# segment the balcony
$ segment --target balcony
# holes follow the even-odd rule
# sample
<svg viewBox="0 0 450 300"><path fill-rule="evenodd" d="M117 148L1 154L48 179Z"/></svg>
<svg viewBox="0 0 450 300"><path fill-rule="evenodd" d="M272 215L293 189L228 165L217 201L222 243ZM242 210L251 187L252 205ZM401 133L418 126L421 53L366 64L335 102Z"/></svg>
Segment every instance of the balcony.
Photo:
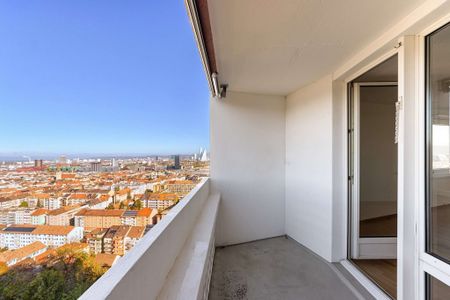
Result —
<svg viewBox="0 0 450 300"><path fill-rule="evenodd" d="M126 256L87 291L80 299L304 299L450 299L450 264L425 252L425 198L424 142L425 115L424 82L425 59L418 47L431 32L450 22L450 1L385 1L374 3L358 1L288 1L283 3L267 1L223 1L185 0L211 91L210 122L211 179L205 180L188 195ZM352 202L358 190L355 186L355 161L350 158L356 152L353 143L354 121L350 111L356 93L351 92L356 82L395 55L399 58L393 67L371 75L371 83L391 83L393 75L398 86L395 108L395 126L389 131L397 137L385 143L398 143L396 168L397 240L363 240L355 229L359 224L359 211ZM397 264L392 276L396 282L390 296L376 280L350 262L354 258L395 259ZM448 88L448 76L438 85ZM448 117L436 119L448 124ZM368 256L356 254L360 249ZM396 25L386 29L386 23Z"/></svg>

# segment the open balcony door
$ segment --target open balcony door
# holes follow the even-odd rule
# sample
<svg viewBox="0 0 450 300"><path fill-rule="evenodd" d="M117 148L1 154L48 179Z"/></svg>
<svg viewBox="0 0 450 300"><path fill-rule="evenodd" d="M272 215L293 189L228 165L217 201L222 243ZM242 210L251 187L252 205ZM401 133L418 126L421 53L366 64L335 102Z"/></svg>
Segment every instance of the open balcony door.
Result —
<svg viewBox="0 0 450 300"><path fill-rule="evenodd" d="M365 82L363 83L353 83L353 97L351 106L353 106L352 127L349 131L349 135L352 151L351 167L353 171L351 183L352 195L350 203L351 207L351 259L395 259L397 252L397 178L398 152L397 147L398 95L397 82Z"/></svg>

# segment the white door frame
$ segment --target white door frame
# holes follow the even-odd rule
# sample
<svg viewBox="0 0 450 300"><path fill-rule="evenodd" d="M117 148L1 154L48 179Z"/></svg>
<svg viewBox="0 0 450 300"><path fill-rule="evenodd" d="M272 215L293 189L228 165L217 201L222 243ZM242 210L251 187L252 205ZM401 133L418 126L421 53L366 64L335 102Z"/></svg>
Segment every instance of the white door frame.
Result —
<svg viewBox="0 0 450 300"><path fill-rule="evenodd" d="M359 228L360 224L360 87L369 86L398 86L398 82L362 82L362 83L353 83L353 119L354 121L353 128L353 184L351 202L351 241L352 245L351 250L351 258L356 259L397 259L397 238L389 237L373 237L360 238L360 232ZM396 160L398 165L399 156Z"/></svg>

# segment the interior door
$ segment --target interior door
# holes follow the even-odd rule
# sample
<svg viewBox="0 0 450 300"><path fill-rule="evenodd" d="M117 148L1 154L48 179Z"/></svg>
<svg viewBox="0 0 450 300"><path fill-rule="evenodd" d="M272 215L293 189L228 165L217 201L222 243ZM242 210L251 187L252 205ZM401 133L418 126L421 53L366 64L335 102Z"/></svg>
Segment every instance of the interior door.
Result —
<svg viewBox="0 0 450 300"><path fill-rule="evenodd" d="M389 259L396 258L397 248L397 176L398 156L396 130L398 115L398 91L396 82L366 82L353 84L353 127L350 131L353 151L352 165L353 171L352 180L351 215L352 219L351 230L352 237L351 258L356 259Z"/></svg>

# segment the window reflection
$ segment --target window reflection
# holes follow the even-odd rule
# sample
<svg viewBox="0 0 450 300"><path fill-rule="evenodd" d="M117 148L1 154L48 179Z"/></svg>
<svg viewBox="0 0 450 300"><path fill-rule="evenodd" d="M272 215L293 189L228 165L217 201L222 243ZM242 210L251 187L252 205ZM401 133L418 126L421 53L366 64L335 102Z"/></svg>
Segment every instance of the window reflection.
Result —
<svg viewBox="0 0 450 300"><path fill-rule="evenodd" d="M428 283L427 288L428 296L427 298L431 300L448 300L450 297L450 287L444 283L430 275L427 275Z"/></svg>
<svg viewBox="0 0 450 300"><path fill-rule="evenodd" d="M449 139L450 141L449 134L449 125L432 125L432 133L433 139L432 137L433 157L433 170L438 170L447 169L448 172L450 165L450 158Z"/></svg>
<svg viewBox="0 0 450 300"><path fill-rule="evenodd" d="M427 36L427 83L426 87L427 93L427 125L428 130L427 135L429 139L427 154L428 158L427 209L427 252L440 258L445 261L450 261L450 154L449 105L450 101L449 97L450 75L450 26L447 26Z"/></svg>

